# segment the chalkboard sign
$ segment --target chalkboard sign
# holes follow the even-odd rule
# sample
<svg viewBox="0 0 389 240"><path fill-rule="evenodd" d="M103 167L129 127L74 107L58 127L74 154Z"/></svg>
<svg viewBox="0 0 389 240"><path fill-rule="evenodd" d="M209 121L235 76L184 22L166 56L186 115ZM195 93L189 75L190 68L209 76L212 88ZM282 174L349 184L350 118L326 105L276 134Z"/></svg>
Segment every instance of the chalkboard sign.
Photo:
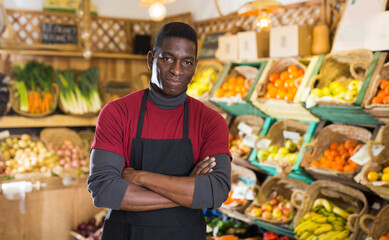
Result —
<svg viewBox="0 0 389 240"><path fill-rule="evenodd" d="M41 33L42 43L45 44L77 44L78 40L78 34L77 27L76 25L54 24L50 24L45 23L41 24Z"/></svg>
<svg viewBox="0 0 389 240"><path fill-rule="evenodd" d="M198 59L215 59L215 54L218 47L218 37L223 35L227 32L218 32L216 33L210 33L206 35L202 41L202 42L199 54Z"/></svg>

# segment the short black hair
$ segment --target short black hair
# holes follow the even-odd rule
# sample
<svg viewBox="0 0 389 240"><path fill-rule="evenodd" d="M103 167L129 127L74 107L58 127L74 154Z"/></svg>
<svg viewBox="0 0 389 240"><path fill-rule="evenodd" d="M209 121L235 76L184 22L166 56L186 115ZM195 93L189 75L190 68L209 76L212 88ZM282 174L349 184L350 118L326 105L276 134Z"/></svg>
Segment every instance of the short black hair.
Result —
<svg viewBox="0 0 389 240"><path fill-rule="evenodd" d="M189 25L185 23L181 22L170 22L161 27L161 28L158 33L155 40L153 49L154 51L161 47L163 42L163 39L167 37L175 37L187 39L195 44L196 55L197 57L197 50L198 46L197 39L197 35L194 29Z"/></svg>

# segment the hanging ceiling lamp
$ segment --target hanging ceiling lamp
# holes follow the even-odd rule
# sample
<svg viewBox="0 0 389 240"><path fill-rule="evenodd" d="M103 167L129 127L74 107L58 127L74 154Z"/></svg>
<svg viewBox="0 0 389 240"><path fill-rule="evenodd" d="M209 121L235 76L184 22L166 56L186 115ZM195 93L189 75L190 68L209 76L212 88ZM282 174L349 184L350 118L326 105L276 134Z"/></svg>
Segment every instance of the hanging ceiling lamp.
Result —
<svg viewBox="0 0 389 240"><path fill-rule="evenodd" d="M256 23L257 27L262 30L266 30L270 28L272 24L271 18L268 14L274 12L280 8L284 7L283 6L280 2L273 0L256 0L247 3L240 7L238 11L238 14L242 16L257 16Z"/></svg>
<svg viewBox="0 0 389 240"><path fill-rule="evenodd" d="M154 21L159 21L163 20L166 16L166 9L164 5L170 3L174 2L176 0L140 0L139 5L142 6L149 6L149 14L150 18Z"/></svg>

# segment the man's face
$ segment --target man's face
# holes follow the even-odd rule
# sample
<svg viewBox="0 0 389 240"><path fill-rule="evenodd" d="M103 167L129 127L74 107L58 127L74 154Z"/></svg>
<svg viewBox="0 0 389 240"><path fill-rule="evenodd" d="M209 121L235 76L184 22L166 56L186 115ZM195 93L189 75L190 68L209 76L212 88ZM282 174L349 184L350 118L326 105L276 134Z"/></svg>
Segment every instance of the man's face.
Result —
<svg viewBox="0 0 389 240"><path fill-rule="evenodd" d="M177 96L185 91L187 86L190 82L195 72L196 66L197 64L195 44L187 39L174 37L168 37L163 39L162 46L154 52L150 51L148 54L148 66L152 71L151 83L153 88L162 94L169 97Z"/></svg>

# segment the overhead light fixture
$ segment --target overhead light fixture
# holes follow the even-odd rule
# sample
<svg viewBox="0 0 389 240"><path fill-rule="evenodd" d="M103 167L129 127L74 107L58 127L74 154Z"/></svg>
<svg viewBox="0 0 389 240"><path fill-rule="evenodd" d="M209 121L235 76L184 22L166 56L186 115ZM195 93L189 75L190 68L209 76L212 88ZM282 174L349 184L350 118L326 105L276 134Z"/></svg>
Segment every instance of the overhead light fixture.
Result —
<svg viewBox="0 0 389 240"><path fill-rule="evenodd" d="M283 7L283 6L280 2L273 0L256 0L247 3L240 7L238 11L238 14L242 16L257 16L256 21L256 26L261 30L266 30L270 28L272 24L272 21L270 15L268 14L274 12L277 10Z"/></svg>
<svg viewBox="0 0 389 240"><path fill-rule="evenodd" d="M163 5L174 2L176 0L140 0L139 5L142 6L149 6L149 10L148 10L150 18L154 21L159 21L163 20L166 16L166 7Z"/></svg>

